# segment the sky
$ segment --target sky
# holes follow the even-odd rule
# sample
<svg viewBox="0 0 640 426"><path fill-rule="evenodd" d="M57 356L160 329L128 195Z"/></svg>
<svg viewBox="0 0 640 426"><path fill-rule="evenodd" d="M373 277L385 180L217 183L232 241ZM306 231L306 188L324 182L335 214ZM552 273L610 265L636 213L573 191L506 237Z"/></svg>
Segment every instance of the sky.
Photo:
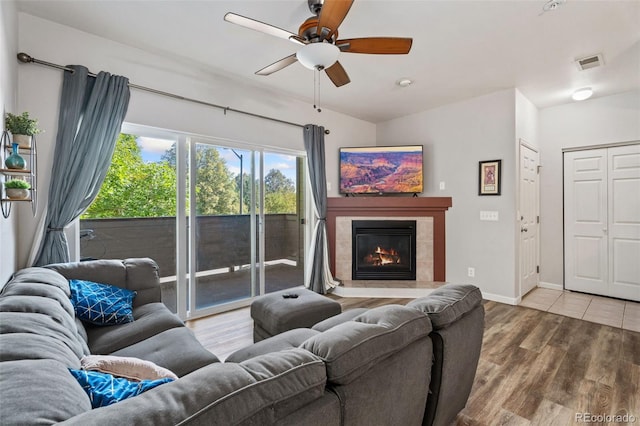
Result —
<svg viewBox="0 0 640 426"><path fill-rule="evenodd" d="M137 142L140 148L143 161L148 162L160 162L163 155L172 145L175 141L146 137L138 137ZM265 153L264 164L266 174L272 169L280 170L285 176L291 179L295 182L296 176L296 160L294 156L276 153ZM239 160L232 150L228 148L220 149L221 157L225 159L228 168L234 175L238 175L240 171L240 165ZM250 151L242 149L235 149L236 154L243 156L243 173L250 171Z"/></svg>

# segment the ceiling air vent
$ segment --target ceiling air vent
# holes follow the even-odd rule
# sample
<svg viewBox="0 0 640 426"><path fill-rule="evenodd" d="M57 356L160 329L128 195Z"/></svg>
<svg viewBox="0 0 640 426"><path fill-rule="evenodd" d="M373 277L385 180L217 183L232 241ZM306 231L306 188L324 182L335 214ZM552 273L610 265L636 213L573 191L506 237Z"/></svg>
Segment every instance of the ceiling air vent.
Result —
<svg viewBox="0 0 640 426"><path fill-rule="evenodd" d="M579 70L585 70L601 66L604 64L602 54L597 54L599 55L594 55L582 58L576 59L576 63Z"/></svg>

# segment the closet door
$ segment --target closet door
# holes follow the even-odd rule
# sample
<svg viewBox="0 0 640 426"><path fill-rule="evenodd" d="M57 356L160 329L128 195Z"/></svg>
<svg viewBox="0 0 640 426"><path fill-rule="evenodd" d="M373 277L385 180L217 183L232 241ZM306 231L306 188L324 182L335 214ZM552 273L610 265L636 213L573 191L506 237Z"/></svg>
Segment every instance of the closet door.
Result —
<svg viewBox="0 0 640 426"><path fill-rule="evenodd" d="M607 149L598 149L585 151L568 152L564 154L564 189L565 203L564 207L565 249L565 289L597 294L608 294L608 268L607 207Z"/></svg>
<svg viewBox="0 0 640 426"><path fill-rule="evenodd" d="M564 153L564 207L565 247L565 289L640 301L640 145L625 146Z"/></svg>
<svg viewBox="0 0 640 426"><path fill-rule="evenodd" d="M610 148L608 152L609 236L609 260L610 296L640 301L640 145L633 145L614 148Z"/></svg>

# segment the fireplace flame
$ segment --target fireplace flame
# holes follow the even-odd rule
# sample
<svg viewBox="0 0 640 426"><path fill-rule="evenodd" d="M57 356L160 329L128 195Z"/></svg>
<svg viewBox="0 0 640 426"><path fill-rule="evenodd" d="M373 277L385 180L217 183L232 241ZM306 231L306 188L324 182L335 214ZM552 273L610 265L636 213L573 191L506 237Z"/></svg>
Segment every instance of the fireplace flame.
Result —
<svg viewBox="0 0 640 426"><path fill-rule="evenodd" d="M382 266L392 264L400 264L401 260L398 251L392 248L388 249L384 249L378 246L377 246L373 253L369 254L365 256L364 261L367 264L375 266Z"/></svg>

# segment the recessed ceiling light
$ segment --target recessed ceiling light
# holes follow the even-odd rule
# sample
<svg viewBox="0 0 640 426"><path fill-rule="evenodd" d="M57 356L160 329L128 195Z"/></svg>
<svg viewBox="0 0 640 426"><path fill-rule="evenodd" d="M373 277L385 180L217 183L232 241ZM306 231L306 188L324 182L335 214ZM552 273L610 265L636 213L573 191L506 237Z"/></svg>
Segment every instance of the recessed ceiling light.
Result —
<svg viewBox="0 0 640 426"><path fill-rule="evenodd" d="M396 82L397 85L401 87L406 87L410 86L413 82L411 79L407 78L402 78Z"/></svg>
<svg viewBox="0 0 640 426"><path fill-rule="evenodd" d="M576 101L580 101L585 100L591 97L593 93L593 91L590 87L587 87L576 90L572 95L572 99Z"/></svg>

